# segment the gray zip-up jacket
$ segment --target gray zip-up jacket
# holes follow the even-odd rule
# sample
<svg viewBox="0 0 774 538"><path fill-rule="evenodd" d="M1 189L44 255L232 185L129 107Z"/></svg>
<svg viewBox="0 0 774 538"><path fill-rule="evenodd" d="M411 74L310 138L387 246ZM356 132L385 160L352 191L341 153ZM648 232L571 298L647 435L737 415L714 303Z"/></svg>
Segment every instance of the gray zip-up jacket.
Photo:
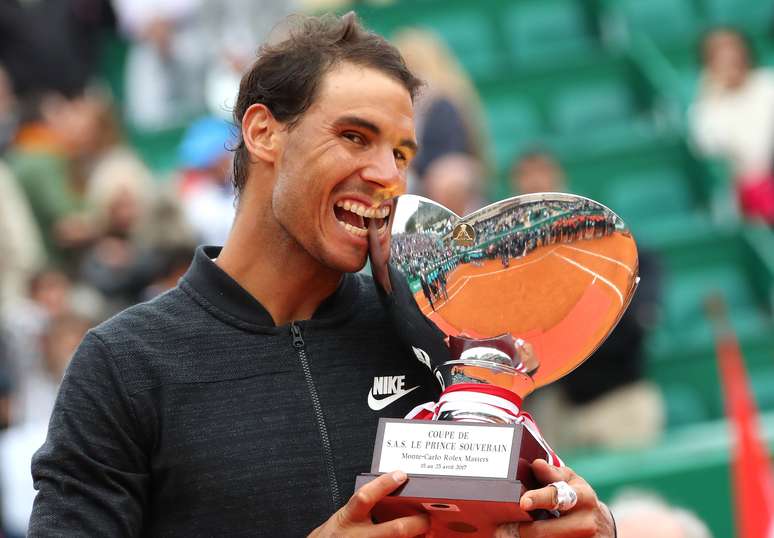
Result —
<svg viewBox="0 0 774 538"><path fill-rule="evenodd" d="M282 537L305 536L347 501L353 492L355 474L369 471L378 417L402 417L415 406L437 398L439 389L429 370L403 348L380 303L371 279L347 274L336 292L322 304L311 320L275 327L267 311L212 261L219 249L198 249L191 267L176 288L148 303L133 307L88 332L66 372L50 423L47 440L33 458L32 469L37 494L28 536L151 537L259 536Z"/></svg>

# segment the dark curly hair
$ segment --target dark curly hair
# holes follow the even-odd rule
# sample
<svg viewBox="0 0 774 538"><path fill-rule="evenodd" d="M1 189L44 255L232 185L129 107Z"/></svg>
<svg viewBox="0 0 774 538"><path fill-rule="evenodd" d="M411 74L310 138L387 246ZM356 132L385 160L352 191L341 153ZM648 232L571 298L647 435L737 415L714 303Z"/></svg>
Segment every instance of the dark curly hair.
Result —
<svg viewBox="0 0 774 538"><path fill-rule="evenodd" d="M266 43L259 51L257 60L242 78L233 114L239 137L235 147L233 182L238 197L246 183L249 156L241 135L242 118L249 107L256 103L263 103L278 121L286 123L291 129L315 100L321 79L332 67L344 62L379 70L403 84L413 99L423 83L408 69L398 50L381 36L365 29L353 11L343 16L326 15L318 17L310 16L292 16L286 20L290 27L285 38L275 44Z"/></svg>

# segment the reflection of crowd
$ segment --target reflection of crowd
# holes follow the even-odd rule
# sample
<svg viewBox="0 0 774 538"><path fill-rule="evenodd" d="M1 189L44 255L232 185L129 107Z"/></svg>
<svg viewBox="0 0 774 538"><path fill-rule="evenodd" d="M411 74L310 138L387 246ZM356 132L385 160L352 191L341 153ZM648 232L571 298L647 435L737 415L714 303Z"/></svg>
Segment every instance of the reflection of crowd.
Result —
<svg viewBox="0 0 774 538"><path fill-rule="evenodd" d="M416 275L439 263L448 256L447 251L442 242L433 234L423 233L404 233L392 235L391 244L391 261L407 274Z"/></svg>
<svg viewBox="0 0 774 538"><path fill-rule="evenodd" d="M450 233L444 234L436 232L416 232L395 234L392 238L391 260L411 282L418 284L433 309L441 298L448 299L446 287L448 273L460 263L480 264L482 259L499 259L504 267L508 267L512 259L525 256L540 246L604 237L615 232L615 216L591 201L583 199L570 201L540 201L515 206L474 224L477 236L475 245L466 246L456 245Z"/></svg>
<svg viewBox="0 0 774 538"><path fill-rule="evenodd" d="M392 238L391 257L391 262L395 265L412 281L418 281L426 298L434 309L436 303L441 297L448 298L446 290L447 274L457 266L459 257L452 248L441 239L444 235L419 232L395 234Z"/></svg>
<svg viewBox="0 0 774 538"><path fill-rule="evenodd" d="M478 223L476 227L482 238L479 243L484 249L484 255L489 259L500 258L504 268L508 266L511 259L527 255L538 247L561 242L568 242L605 236L613 232L615 227L614 216L610 213L602 210L590 200L580 200L572 202L554 201L521 205ZM466 254L468 260L480 257L478 251Z"/></svg>

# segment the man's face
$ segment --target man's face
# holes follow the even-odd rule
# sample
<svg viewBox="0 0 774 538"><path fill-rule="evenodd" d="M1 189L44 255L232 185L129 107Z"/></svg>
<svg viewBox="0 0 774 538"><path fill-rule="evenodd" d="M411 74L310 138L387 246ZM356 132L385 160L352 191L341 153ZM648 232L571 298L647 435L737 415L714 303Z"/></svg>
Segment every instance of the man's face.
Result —
<svg viewBox="0 0 774 538"><path fill-rule="evenodd" d="M524 159L516 165L512 171L512 175L511 179L514 190L520 194L526 194L544 192L563 192L565 188L564 182L561 170L558 164L549 157L544 155L534 155Z"/></svg>
<svg viewBox="0 0 774 538"><path fill-rule="evenodd" d="M274 217L290 238L321 264L336 271L349 272L360 270L365 262L368 244L366 228L372 218L384 236L389 208L384 201L405 191L407 166L416 151L412 102L408 91L398 82L380 71L344 63L334 68L323 77L316 100L295 126L284 134L282 151L278 159L271 204Z"/></svg>
<svg viewBox="0 0 774 538"><path fill-rule="evenodd" d="M732 32L718 31L707 38L705 46L707 67L712 78L723 88L732 89L742 86L749 72L749 56L745 43L739 36Z"/></svg>

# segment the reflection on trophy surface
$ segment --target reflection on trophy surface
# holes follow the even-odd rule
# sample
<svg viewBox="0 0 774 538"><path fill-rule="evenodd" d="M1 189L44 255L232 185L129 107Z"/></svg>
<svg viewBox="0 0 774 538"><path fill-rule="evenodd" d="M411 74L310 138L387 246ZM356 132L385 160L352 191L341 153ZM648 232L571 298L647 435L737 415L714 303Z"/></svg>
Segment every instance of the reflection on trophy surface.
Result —
<svg viewBox="0 0 774 538"><path fill-rule="evenodd" d="M534 389L564 376L588 357L609 334L628 304L637 282L637 252L634 240L619 217L597 202L578 196L554 193L519 196L493 204L462 219L431 200L411 195L399 197L392 215L389 260L395 271L376 265L373 270L378 282L403 277L412 294L415 305L398 305L403 308L416 308L449 338L450 360L431 364L444 388L461 383L487 383L511 390L522 399Z"/></svg>
<svg viewBox="0 0 774 538"><path fill-rule="evenodd" d="M556 380L573 370L596 350L617 323L629 303L637 283L638 262L636 246L624 223L611 210L587 198L559 193L543 193L507 198L462 218L429 199L407 194L394 199L388 227L390 234L379 235L374 225L369 228L370 260L375 281L397 331L414 355L433 372L444 390L438 400L416 407L404 420L380 418L371 473L358 475L360 485L383 473L402 468L411 476L404 487L379 503L372 513L379 522L423 511L432 513L433 528L444 536L491 537L498 524L553 516L520 510L518 501L523 492L536 486L529 464L539 457L553 464L562 464L531 418L521 410L523 399L535 389Z"/></svg>

